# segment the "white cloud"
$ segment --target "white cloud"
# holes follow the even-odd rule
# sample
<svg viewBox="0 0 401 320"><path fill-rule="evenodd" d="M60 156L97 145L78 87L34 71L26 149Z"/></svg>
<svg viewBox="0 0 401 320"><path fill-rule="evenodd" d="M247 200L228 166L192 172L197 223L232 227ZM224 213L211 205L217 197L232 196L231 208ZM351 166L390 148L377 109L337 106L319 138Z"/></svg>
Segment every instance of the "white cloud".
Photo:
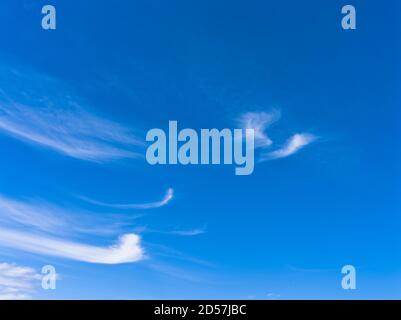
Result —
<svg viewBox="0 0 401 320"><path fill-rule="evenodd" d="M14 199L0 194L0 222L3 226L12 227L25 227L37 231L60 235L64 235L80 233L99 235L114 235L119 233L127 227L132 225L132 221L139 217L132 215L125 215L113 213L104 213L100 216L98 212L86 211L79 208L66 208L43 201L27 199L29 200Z"/></svg>
<svg viewBox="0 0 401 320"><path fill-rule="evenodd" d="M81 199L91 204L95 205L100 206L117 209L147 209L158 208L162 207L166 205L173 199L174 195L174 190L171 188L169 188L166 193L164 197L159 201L147 203L137 204L115 204L107 203L95 200L85 197L78 197Z"/></svg>
<svg viewBox="0 0 401 320"><path fill-rule="evenodd" d="M266 131L270 125L279 120L281 116L280 110L274 110L268 113L266 112L249 112L244 114L239 117L238 122L241 128L246 129L253 129L255 138L255 148L261 148L270 146L273 142L269 137L266 132Z"/></svg>
<svg viewBox="0 0 401 320"><path fill-rule="evenodd" d="M205 227L201 228L185 229L181 229L177 228L173 230L161 230L148 228L147 226L143 226L141 227L135 228L136 232L145 233L154 233L168 235L178 236L182 236L186 237L202 235L202 234L206 233L206 229Z"/></svg>
<svg viewBox="0 0 401 320"><path fill-rule="evenodd" d="M94 162L102 162L124 158L134 158L140 156L138 152L132 151L133 147L141 146L142 142L137 138L127 129L118 124L101 118L87 112L77 106L64 108L42 106L38 107L33 107L12 102L13 103L0 102L0 130L19 139L51 149L71 157Z"/></svg>
<svg viewBox="0 0 401 320"><path fill-rule="evenodd" d="M94 218L97 214L76 210L67 210L45 202L16 200L0 195L0 221L2 226L0 230L0 247L10 248L43 255L47 255L93 263L112 264L134 262L143 259L143 250L140 244L140 239L138 235L131 233L124 234L116 244L108 247L101 247L74 242L60 237L69 237L84 234L109 235L119 233L131 225L130 221L135 217L128 217L116 215L104 215ZM53 236L57 234L57 239Z"/></svg>
<svg viewBox="0 0 401 320"><path fill-rule="evenodd" d="M266 153L261 155L260 161L265 161L283 158L290 156L294 154L303 148L317 139L317 137L311 134L296 134L292 136L282 148L271 152Z"/></svg>
<svg viewBox="0 0 401 320"><path fill-rule="evenodd" d="M115 244L108 247L101 247L74 242L41 235L26 233L8 229L0 228L0 246L11 248L42 255L52 256L74 260L91 263L106 264L116 264L136 262L144 258L144 252L140 244L140 239L138 235L134 234L126 234L120 237L119 241Z"/></svg>
<svg viewBox="0 0 401 320"><path fill-rule="evenodd" d="M14 264L4 263L0 263L0 300L12 300L31 299L31 295L34 290L34 284L42 277L32 268L28 267L18 266Z"/></svg>
<svg viewBox="0 0 401 320"><path fill-rule="evenodd" d="M44 147L74 158L96 162L104 162L118 159L139 157L142 152L141 148L145 145L143 139L138 137L133 131L113 121L105 119L89 111L88 102L84 101L72 94L65 83L24 67L18 69L5 66L0 63L0 131L25 142Z"/></svg>
<svg viewBox="0 0 401 320"><path fill-rule="evenodd" d="M60 232L62 228L67 224L64 218L66 216L66 212L60 208L48 204L29 201L21 201L13 199L0 195L0 221L4 224L20 225L21 224L48 232Z"/></svg>

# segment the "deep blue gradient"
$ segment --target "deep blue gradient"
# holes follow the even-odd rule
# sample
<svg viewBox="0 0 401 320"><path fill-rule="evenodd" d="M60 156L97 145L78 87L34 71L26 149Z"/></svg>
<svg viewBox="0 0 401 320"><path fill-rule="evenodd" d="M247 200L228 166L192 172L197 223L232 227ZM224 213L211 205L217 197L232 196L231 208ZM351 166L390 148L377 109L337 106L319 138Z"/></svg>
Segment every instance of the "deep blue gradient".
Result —
<svg viewBox="0 0 401 320"><path fill-rule="evenodd" d="M74 196L81 195L111 203L147 202L160 199L168 187L174 188L175 197L168 205L158 209L125 211L124 215L140 215L129 228L140 234L148 259L132 264L108 265L91 264L0 248L0 261L40 268L45 264L55 265L60 276L56 291L37 290L34 298L109 298L116 299L179 298L273 298L401 298L400 163L401 6L399 1L298 1L294 0L244 1L127 1L39 1L3 0L0 4L0 70L10 67L46 75L64 84L62 88L41 87L41 94L56 98L55 105L62 101L64 92L73 94L85 108L102 117L119 123L137 132L144 140L147 129L168 127L168 120L177 120L180 128L235 128L235 118L246 112L259 112L279 108L283 118L269 129L269 136L280 143L296 132L309 131L320 139L291 157L257 164L253 176L234 176L234 168L229 166L150 166L142 159L127 159L101 164L70 158L48 149L0 133L0 193L9 197L42 199L53 203L90 208ZM57 7L57 31L44 31L41 27L41 7L50 2ZM357 7L357 31L344 31L341 27L341 7L349 2ZM348 264L357 267L357 291L346 291L341 288L341 267ZM3 74L0 83L1 90L19 92L23 83L10 82ZM87 236L82 240L97 245L108 245L116 239L116 235L93 238ZM170 235L169 230L199 229L205 232L195 236Z"/></svg>

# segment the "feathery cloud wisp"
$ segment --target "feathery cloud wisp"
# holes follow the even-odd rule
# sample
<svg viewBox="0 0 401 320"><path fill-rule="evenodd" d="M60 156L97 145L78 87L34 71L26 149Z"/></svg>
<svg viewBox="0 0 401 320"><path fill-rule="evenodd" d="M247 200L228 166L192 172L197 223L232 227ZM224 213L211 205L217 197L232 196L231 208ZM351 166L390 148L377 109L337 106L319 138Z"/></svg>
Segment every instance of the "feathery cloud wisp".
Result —
<svg viewBox="0 0 401 320"><path fill-rule="evenodd" d="M174 190L171 188L169 188L166 193L162 200L154 202L138 204L112 204L99 201L95 200L85 197L78 197L82 200L83 200L88 203L95 205L100 206L117 209L147 209L158 208L162 207L166 205L173 199L174 195Z"/></svg>
<svg viewBox="0 0 401 320"><path fill-rule="evenodd" d="M79 208L73 207L67 208L40 200L24 199L15 199L0 194L0 224L9 227L18 228L23 227L50 234L64 235L81 233L85 234L100 235L114 235L123 232L128 226L132 226L132 222L139 216L128 215L130 216L113 213L104 213L100 215L92 211L85 211Z"/></svg>
<svg viewBox="0 0 401 320"><path fill-rule="evenodd" d="M267 134L266 131L269 126L280 119L281 115L280 111L275 109L271 112L249 112L241 115L237 122L238 122L241 128L246 129L254 129L255 145L256 148L261 148L270 146L273 142Z"/></svg>
<svg viewBox="0 0 401 320"><path fill-rule="evenodd" d="M144 258L144 252L140 244L140 239L138 235L134 234L126 234L120 237L119 242L108 247L100 247L73 242L35 234L30 234L18 231L0 228L0 246L11 248L38 254L63 258L91 263L106 264L116 264L136 262Z"/></svg>
<svg viewBox="0 0 401 320"><path fill-rule="evenodd" d="M32 299L31 295L33 291L34 287L34 282L40 279L41 277L33 268L27 267L19 266L15 264L4 263L0 263L0 300L11 300Z"/></svg>
<svg viewBox="0 0 401 320"><path fill-rule="evenodd" d="M40 230L50 232L60 232L61 230L66 224L65 218L66 214L62 209L43 203L37 203L26 201L21 201L6 197L7 196L0 195L0 221L2 224L23 225Z"/></svg>
<svg viewBox="0 0 401 320"><path fill-rule="evenodd" d="M78 214L50 204L36 201L22 201L0 196L0 221L3 226L0 230L0 247L5 247L43 255L54 256L86 262L106 264L112 264L134 262L143 259L143 250L140 244L140 239L138 235L129 233L122 236L117 244L105 248L75 242L59 238L61 235L67 236L73 233L80 233L93 234L100 233L98 229L104 233L108 230L118 232L107 226L111 221L107 218L97 219L95 228L93 224L93 215L80 212ZM79 222L75 222L75 218L79 217ZM53 238L54 234L58 234L58 238ZM31 231L27 232L27 226Z"/></svg>
<svg viewBox="0 0 401 320"><path fill-rule="evenodd" d="M46 147L68 156L84 160L96 162L103 162L123 158L132 158L139 157L140 153L130 150L134 147L138 147L142 144L129 130L113 122L100 118L77 107L65 109L61 109L44 107L32 107L15 103L8 103L0 102L0 130L19 139Z"/></svg>
<svg viewBox="0 0 401 320"><path fill-rule="evenodd" d="M265 161L283 158L290 156L294 154L303 148L317 139L317 137L311 134L296 134L291 137L283 147L283 148L270 152L261 155L260 161Z"/></svg>
<svg viewBox="0 0 401 320"><path fill-rule="evenodd" d="M88 110L86 103L82 103L79 98L71 94L64 83L60 81L26 68L14 69L0 64L0 131L20 140L44 147L74 158L96 162L104 162L118 159L139 157L142 152L139 148L144 147L144 142L131 130L117 123L98 116Z"/></svg>

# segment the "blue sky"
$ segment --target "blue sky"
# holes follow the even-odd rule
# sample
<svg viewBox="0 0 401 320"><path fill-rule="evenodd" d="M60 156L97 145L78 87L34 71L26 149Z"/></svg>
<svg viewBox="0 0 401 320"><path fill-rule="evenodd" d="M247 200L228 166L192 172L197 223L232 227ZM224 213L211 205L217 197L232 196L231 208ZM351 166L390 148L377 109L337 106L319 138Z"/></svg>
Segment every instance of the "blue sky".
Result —
<svg viewBox="0 0 401 320"><path fill-rule="evenodd" d="M5 0L0 6L0 242L0 294L39 298L93 299L208 298L212 299L401 298L400 173L400 2L350 1L357 9L357 31L343 31L341 25L343 1L112 1L41 1ZM250 122L258 133L256 160L273 151L282 156L258 162L251 176L235 176L233 166L151 166L144 160L147 130L168 127L169 120L177 120L180 128L234 128ZM36 276L46 264L54 265L59 276L56 290L42 290ZM41 28L41 7L52 3L57 9L57 30L47 32ZM341 288L341 267L350 263L357 268L357 291L346 291ZM294 137L314 137L294 148Z"/></svg>

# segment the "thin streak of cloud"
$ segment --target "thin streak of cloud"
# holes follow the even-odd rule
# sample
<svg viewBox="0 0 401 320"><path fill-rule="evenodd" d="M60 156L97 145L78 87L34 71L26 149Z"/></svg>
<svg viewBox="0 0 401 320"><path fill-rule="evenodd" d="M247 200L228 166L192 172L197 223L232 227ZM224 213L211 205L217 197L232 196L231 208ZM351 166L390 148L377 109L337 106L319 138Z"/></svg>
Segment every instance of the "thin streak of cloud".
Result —
<svg viewBox="0 0 401 320"><path fill-rule="evenodd" d="M78 208L66 208L43 201L14 199L0 194L0 221L3 226L12 227L23 227L46 233L61 235L80 233L96 235L112 235L119 234L128 227L132 227L132 221L139 217L131 215L129 216L114 213L110 213L99 215L94 212L82 210ZM94 216L96 216L96 225L94 222Z"/></svg>
<svg viewBox="0 0 401 320"><path fill-rule="evenodd" d="M268 293L267 295L267 299L270 300L277 300L281 298L281 294L273 293Z"/></svg>
<svg viewBox="0 0 401 320"><path fill-rule="evenodd" d="M177 229L169 231L166 231L148 228L147 226L143 226L136 229L137 232L144 233L154 233L167 235L180 236L188 237L201 235L206 233L206 228L183 229Z"/></svg>
<svg viewBox="0 0 401 320"><path fill-rule="evenodd" d="M6 67L0 64L0 131L22 141L53 150L67 156L83 160L101 163L124 158L133 158L142 157L142 149L145 145L143 139L139 138L132 130L112 121L101 117L89 111L86 103L81 102L79 98L72 95L63 83L59 81L26 68L19 69Z"/></svg>
<svg viewBox="0 0 401 320"><path fill-rule="evenodd" d="M202 275L194 272L188 272L187 268L185 270L181 268L173 267L164 263L149 263L148 266L151 269L159 273L161 273L173 278L184 280L189 282L193 282L197 283L202 282L206 282Z"/></svg>
<svg viewBox="0 0 401 320"><path fill-rule="evenodd" d="M22 201L0 196L0 220L2 224L0 231L0 247L9 248L42 255L55 256L63 258L92 263L109 264L116 264L140 261L143 257L143 249L140 245L140 239L138 235L131 233L123 235L116 244L105 248L84 244L62 239L61 236L71 236L71 234L103 234L118 233L120 225L113 224L114 219L102 217L97 218L95 227L94 224L93 215L65 210L59 207L47 203L31 201ZM118 223L124 224L124 219ZM74 221L79 217L79 222ZM57 234L57 239L53 236Z"/></svg>
<svg viewBox="0 0 401 320"><path fill-rule="evenodd" d="M101 247L64 240L41 235L27 233L8 229L0 228L0 246L37 254L57 257L84 262L102 264L116 264L136 262L144 258L144 251L140 244L140 237L135 234L126 234L120 237L119 241L115 244L108 247Z"/></svg>
<svg viewBox="0 0 401 320"><path fill-rule="evenodd" d="M189 230L177 230L169 232L169 234L181 236L195 236L204 234L206 231L203 229L191 229Z"/></svg>
<svg viewBox="0 0 401 320"><path fill-rule="evenodd" d="M292 155L296 153L303 148L313 142L318 138L311 134L295 134L290 138L282 148L271 152L266 153L261 155L260 161L265 161L278 159L287 157Z"/></svg>
<svg viewBox="0 0 401 320"><path fill-rule="evenodd" d="M21 201L13 199L0 195L0 221L4 224L16 224L23 225L49 232L59 232L65 226L66 222L63 217L65 216L64 212L59 208L43 203L35 203L27 201Z"/></svg>
<svg viewBox="0 0 401 320"><path fill-rule="evenodd" d="M125 158L135 158L140 157L140 153L129 150L134 146L140 146L142 143L129 132L129 130L113 122L102 119L83 110L77 107L69 110L56 109L45 107L31 107L27 105L21 105L17 103L0 103L0 130L19 139L51 149L68 156L79 159L95 162L102 162Z"/></svg>
<svg viewBox="0 0 401 320"><path fill-rule="evenodd" d="M164 206L168 204L174 197L174 190L170 187L166 192L165 196L159 201L147 203L137 204L113 204L99 201L89 198L80 196L79 198L84 201L93 205L105 207L117 209L148 209L159 208Z"/></svg>

